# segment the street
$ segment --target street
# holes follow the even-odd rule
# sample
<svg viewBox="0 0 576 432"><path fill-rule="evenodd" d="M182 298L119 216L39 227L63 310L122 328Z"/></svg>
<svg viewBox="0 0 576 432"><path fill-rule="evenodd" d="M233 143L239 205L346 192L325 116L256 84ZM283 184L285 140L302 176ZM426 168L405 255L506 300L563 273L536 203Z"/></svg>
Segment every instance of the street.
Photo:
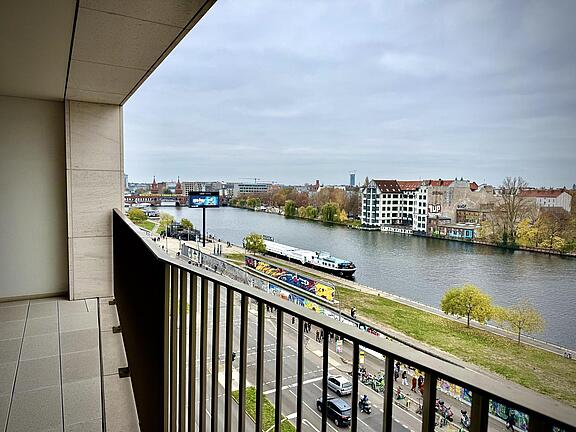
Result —
<svg viewBox="0 0 576 432"><path fill-rule="evenodd" d="M305 343L303 387L302 392L303 430L317 432L321 430L321 413L316 408L316 402L322 392L322 343L315 341L316 329L313 325L312 330L306 334ZM297 318L292 323L292 316L284 316L283 339L282 414L295 424L297 408L296 388L297 384ZM274 406L276 386L276 312L266 311L264 348L263 393ZM393 411L393 430L400 432L421 430L421 416L415 413L421 401L419 394L411 392L410 385L404 386L399 378L395 385L395 390L400 385L402 394L408 396L400 401L395 401ZM382 431L382 395L359 381L359 395L367 394L372 404L372 414L358 413L358 431ZM224 416L224 400L225 332L226 326L225 305L225 292L221 292L220 306L219 345L219 429L223 428ZM248 318L247 387L254 386L256 381L257 312L255 304L250 304ZM344 340L342 353L336 353L335 339L329 343L329 374L342 375L351 381L352 361L352 346ZM234 321L233 351L238 354L233 364L233 391L238 388L238 370L240 359L240 299L237 295L235 300ZM460 409L465 409L470 413L470 407L440 392L438 397L453 409L454 421L443 427L437 426L437 431L460 431ZM209 288L208 340L207 377L207 412L209 425L212 336L212 290ZM384 361L366 353L364 366L368 372L375 374L384 369ZM491 417L489 425L489 431L505 431L503 423ZM341 429L328 419L327 430L335 432ZM237 423L237 405L233 404L233 425ZM248 418L246 424L248 430L253 430L254 423ZM352 396L341 397L350 405ZM329 396L339 397L329 389ZM200 369L197 363L197 386ZM411 375L407 377L410 384Z"/></svg>

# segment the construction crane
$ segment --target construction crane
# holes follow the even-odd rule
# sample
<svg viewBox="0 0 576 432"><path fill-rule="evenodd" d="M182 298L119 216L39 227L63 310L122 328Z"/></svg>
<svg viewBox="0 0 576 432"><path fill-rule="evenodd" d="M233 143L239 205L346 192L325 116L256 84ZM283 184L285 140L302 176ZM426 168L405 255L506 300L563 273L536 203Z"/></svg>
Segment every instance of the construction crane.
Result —
<svg viewBox="0 0 576 432"><path fill-rule="evenodd" d="M259 181L263 183L274 183L274 181L266 180L260 178L252 177L247 177L249 178L243 177L245 178L239 178L242 180L254 180L255 185L258 181Z"/></svg>

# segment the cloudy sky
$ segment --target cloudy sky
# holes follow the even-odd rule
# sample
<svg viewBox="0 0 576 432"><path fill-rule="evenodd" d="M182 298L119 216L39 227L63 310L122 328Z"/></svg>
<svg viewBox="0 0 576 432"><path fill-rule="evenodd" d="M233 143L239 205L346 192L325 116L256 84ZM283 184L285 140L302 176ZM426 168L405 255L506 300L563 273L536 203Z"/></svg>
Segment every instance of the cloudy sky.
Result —
<svg viewBox="0 0 576 432"><path fill-rule="evenodd" d="M323 0L219 0L125 106L125 169L131 181L150 181L152 176L163 179L238 181L249 177L282 183L301 184L319 179L324 183L346 183L349 171L356 170L359 181L366 177L408 179L464 177L497 185L505 175L525 177L531 185L571 186L576 180L576 1L539 1Z"/></svg>

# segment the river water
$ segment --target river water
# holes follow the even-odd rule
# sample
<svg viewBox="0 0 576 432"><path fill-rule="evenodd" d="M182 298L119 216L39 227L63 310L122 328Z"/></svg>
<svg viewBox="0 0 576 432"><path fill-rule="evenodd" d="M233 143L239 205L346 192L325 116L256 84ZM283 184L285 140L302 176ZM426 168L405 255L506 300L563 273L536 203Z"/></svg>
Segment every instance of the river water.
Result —
<svg viewBox="0 0 576 432"><path fill-rule="evenodd" d="M512 251L480 245L379 232L357 230L296 219L287 219L282 216L233 208L207 209L207 233L239 245L245 235L252 232L273 236L276 241L305 249L329 251L333 255L353 261L357 267L355 278L357 282L432 306L437 307L446 288L471 282L492 296L494 303L505 307L522 299L530 299L538 308L546 320L546 331L536 337L576 349L576 259L519 251ZM160 209L175 216L177 220L183 217L188 218L201 231L203 210L177 207Z"/></svg>

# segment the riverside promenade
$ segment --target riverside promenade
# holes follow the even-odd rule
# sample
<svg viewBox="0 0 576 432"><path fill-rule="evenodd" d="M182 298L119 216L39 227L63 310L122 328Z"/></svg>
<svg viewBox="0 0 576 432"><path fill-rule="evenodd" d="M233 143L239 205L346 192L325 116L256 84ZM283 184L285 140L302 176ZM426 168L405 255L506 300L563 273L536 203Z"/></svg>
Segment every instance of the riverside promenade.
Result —
<svg viewBox="0 0 576 432"><path fill-rule="evenodd" d="M343 278L292 262L288 262L268 255L263 255L265 260L276 265L299 272L303 275L307 275L330 282L336 286L340 286L393 301L460 323L466 322L463 318L445 314L440 309L406 298L361 284L349 279ZM226 241L218 241L218 239L208 239L205 248L201 243L189 242L169 238L160 240L159 245L168 247L170 254L175 256L179 251L181 243L185 243L189 246L205 254L214 255L215 248L222 247L222 258L232 264L239 265L232 260L227 259L226 255L238 254L245 255L246 251L242 247L232 244L228 246ZM562 356L569 350L567 348L528 336L522 335L521 342L528 345ZM475 328L490 332L497 335L515 340L518 336L514 333L493 325L471 321L470 325ZM407 335L385 326L381 323L371 322L374 326L385 329L392 337L410 339ZM421 341L412 340L411 343L422 345ZM432 347L428 347L432 351L441 352ZM370 322L366 317L362 317L363 321ZM455 356L451 356L456 361L460 361ZM443 351L441 355L450 355Z"/></svg>

